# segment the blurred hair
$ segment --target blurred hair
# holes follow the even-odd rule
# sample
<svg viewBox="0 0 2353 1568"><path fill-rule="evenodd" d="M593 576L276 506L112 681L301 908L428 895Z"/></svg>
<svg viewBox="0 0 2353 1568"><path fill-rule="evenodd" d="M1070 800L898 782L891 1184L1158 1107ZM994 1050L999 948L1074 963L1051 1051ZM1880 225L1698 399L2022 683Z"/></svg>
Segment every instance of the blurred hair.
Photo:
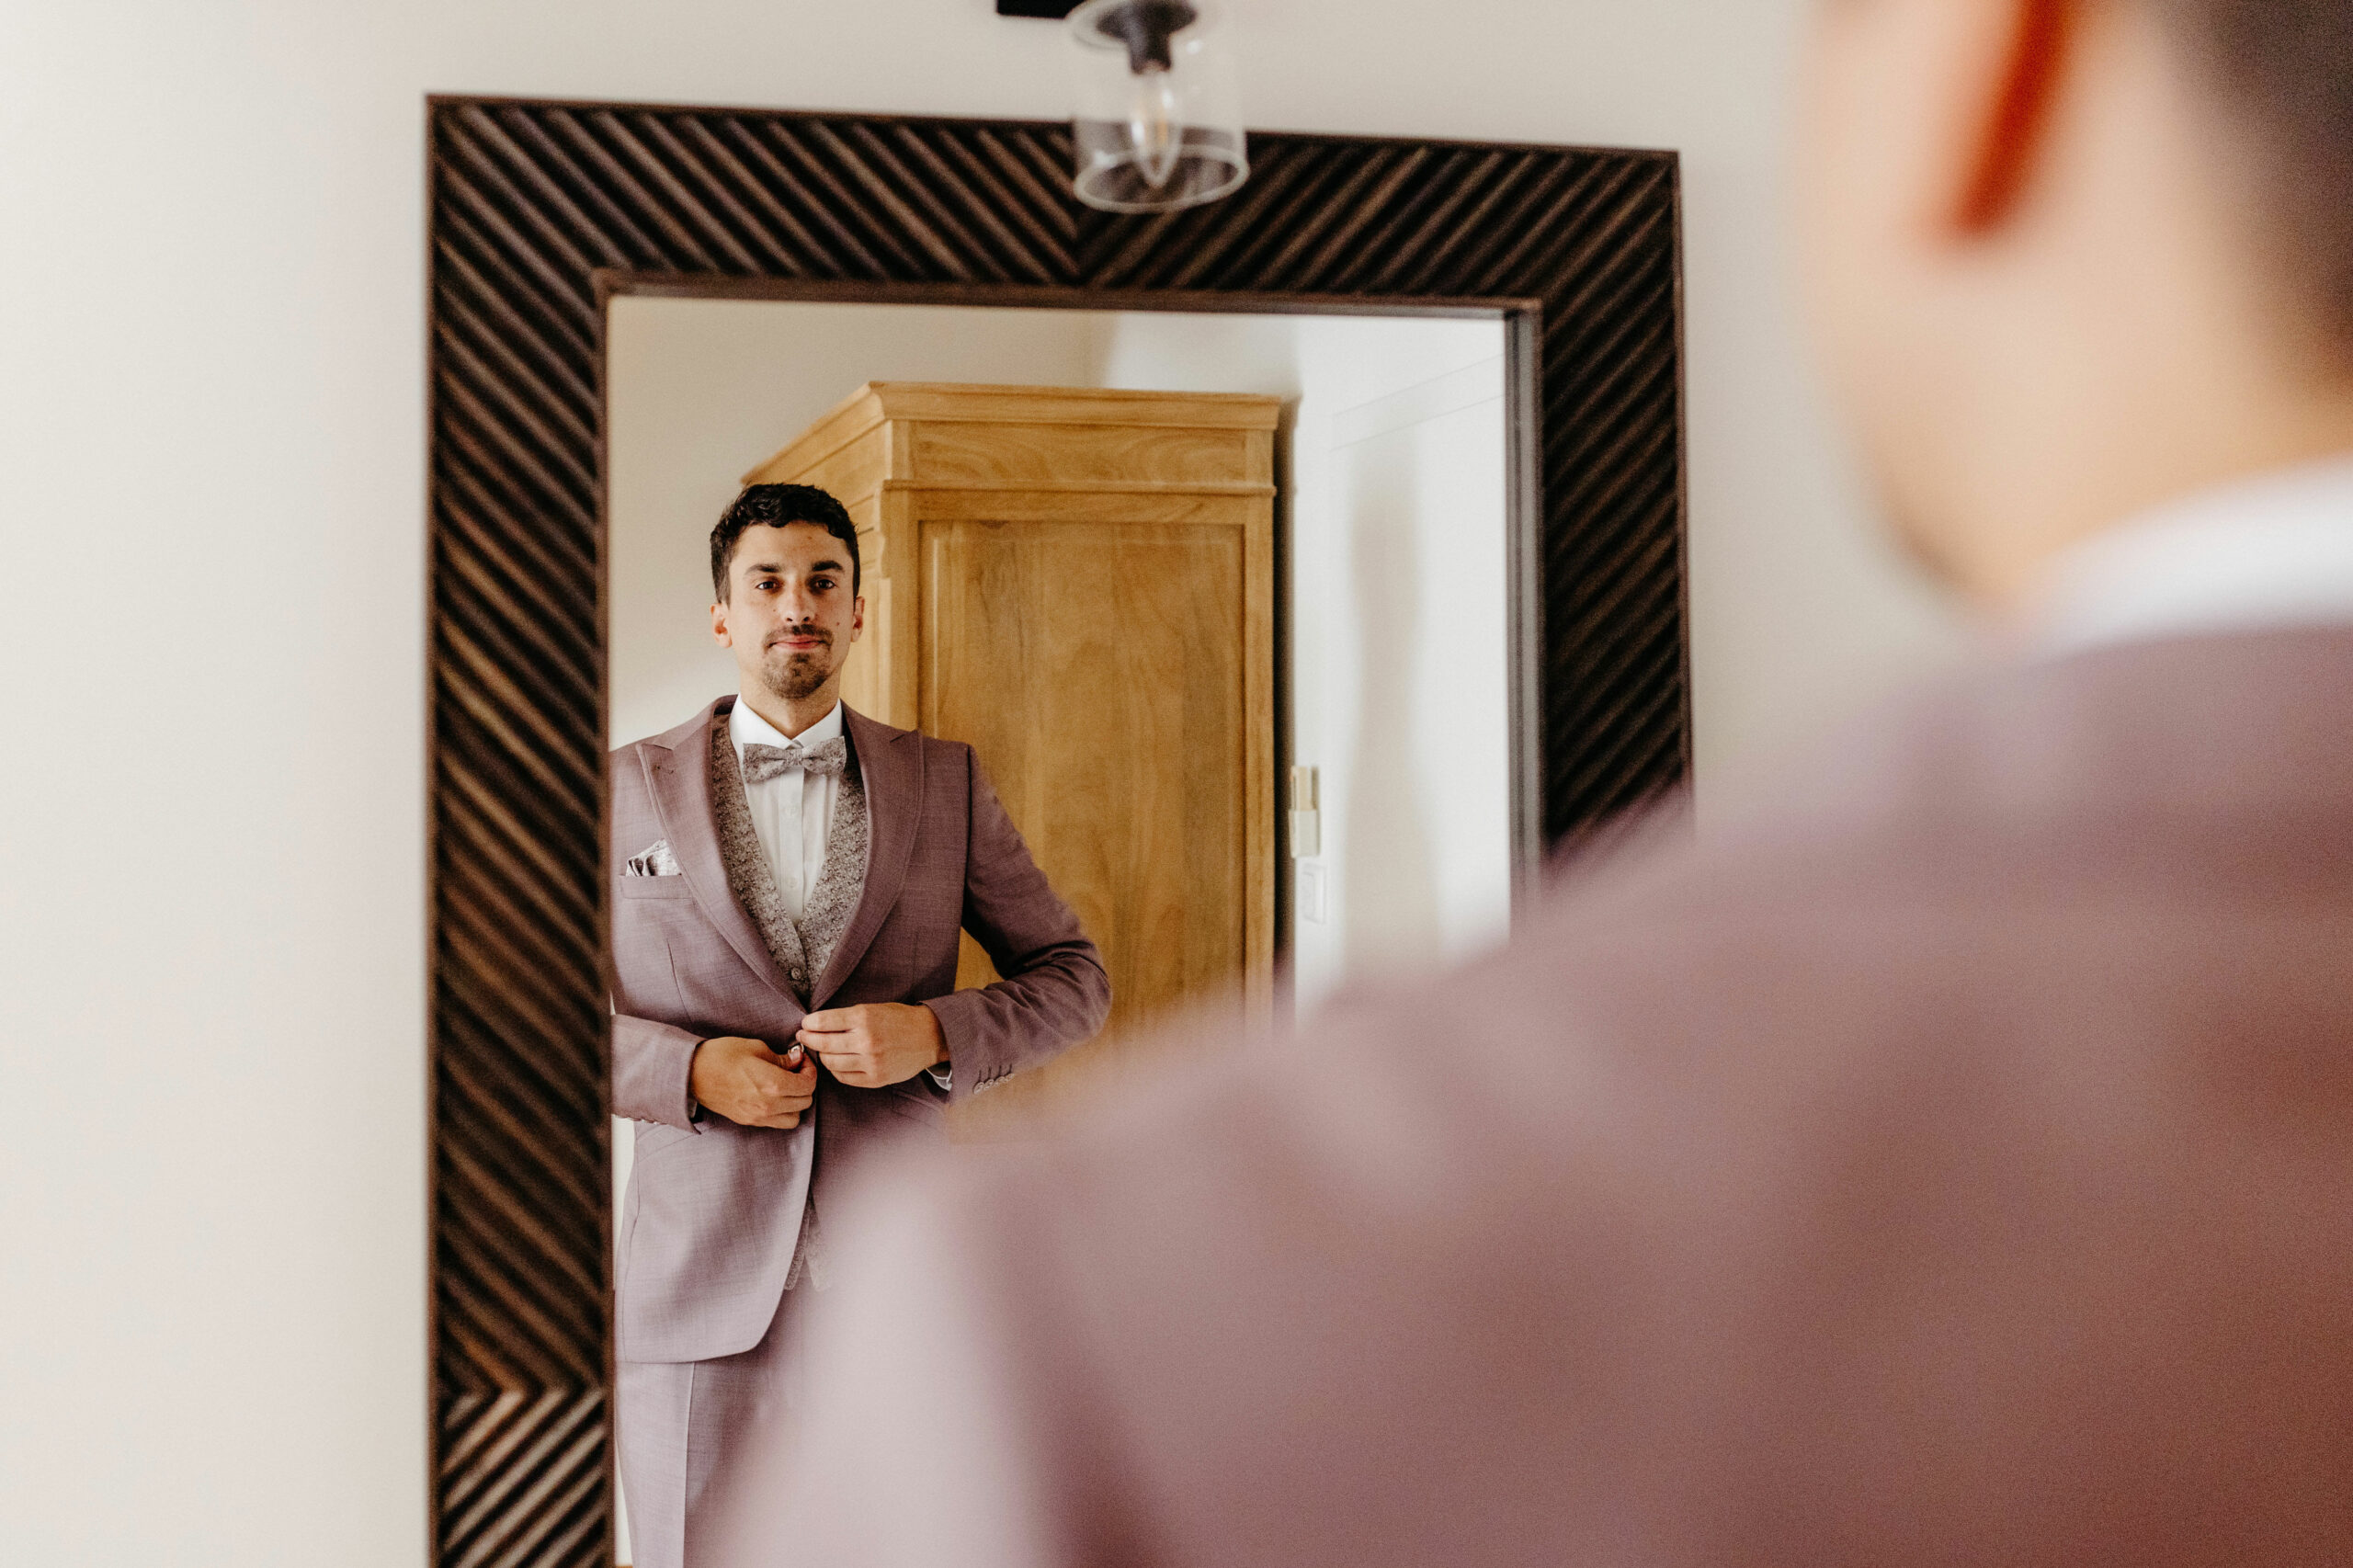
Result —
<svg viewBox="0 0 2353 1568"><path fill-rule="evenodd" d="M710 554L715 599L722 604L729 601L728 571L741 534L753 527L806 523L822 528L845 544L853 575L853 595L859 593L861 570L857 528L841 503L824 489L801 484L770 483L752 485L744 490L719 520L710 535Z"/></svg>
<svg viewBox="0 0 2353 1568"><path fill-rule="evenodd" d="M2317 306L2337 357L2353 362L2353 0L2154 0L2177 25L2190 53L2200 62L2226 113L2242 124L2258 168L2256 198L2280 244L2280 259L2296 274L2291 280Z"/></svg>

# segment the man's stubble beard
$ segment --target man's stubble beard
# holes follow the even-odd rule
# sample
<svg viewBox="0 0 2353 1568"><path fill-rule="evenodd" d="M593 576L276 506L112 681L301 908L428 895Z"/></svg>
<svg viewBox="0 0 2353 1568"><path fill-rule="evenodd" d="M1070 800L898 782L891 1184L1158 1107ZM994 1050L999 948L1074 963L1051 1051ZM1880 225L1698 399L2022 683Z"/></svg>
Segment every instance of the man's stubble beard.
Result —
<svg viewBox="0 0 2353 1568"><path fill-rule="evenodd" d="M836 671L831 644L819 653L773 653L762 663L761 682L773 696L783 701L802 701L821 690Z"/></svg>

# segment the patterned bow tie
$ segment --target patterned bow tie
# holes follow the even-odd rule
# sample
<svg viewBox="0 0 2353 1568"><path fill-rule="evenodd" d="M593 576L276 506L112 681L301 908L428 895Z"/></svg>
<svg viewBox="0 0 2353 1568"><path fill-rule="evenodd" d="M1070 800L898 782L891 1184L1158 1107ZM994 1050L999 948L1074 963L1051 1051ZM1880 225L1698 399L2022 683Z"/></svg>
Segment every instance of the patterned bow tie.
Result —
<svg viewBox="0 0 2353 1568"><path fill-rule="evenodd" d="M781 748L755 743L743 747L743 773L746 785L767 782L796 769L804 769L808 774L839 776L845 773L848 753L846 737L836 736L811 749L795 745Z"/></svg>

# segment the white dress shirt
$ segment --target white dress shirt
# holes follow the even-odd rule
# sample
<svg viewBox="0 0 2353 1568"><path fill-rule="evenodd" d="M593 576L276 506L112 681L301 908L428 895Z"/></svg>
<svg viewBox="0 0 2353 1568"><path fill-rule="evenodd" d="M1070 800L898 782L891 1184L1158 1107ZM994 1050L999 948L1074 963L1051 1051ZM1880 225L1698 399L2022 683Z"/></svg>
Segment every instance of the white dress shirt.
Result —
<svg viewBox="0 0 2353 1568"><path fill-rule="evenodd" d="M797 767L745 788L753 827L768 861L785 914L799 922L824 869L840 780L835 775L813 775ZM730 734L741 762L745 747L757 744L782 749L811 750L844 733L843 710L839 703L798 737L789 739L739 698L731 712Z"/></svg>
<svg viewBox="0 0 2353 1568"><path fill-rule="evenodd" d="M2276 472L2176 501L2084 541L2063 554L2027 619L2034 650L2048 656L2161 638L2353 625L2353 456Z"/></svg>

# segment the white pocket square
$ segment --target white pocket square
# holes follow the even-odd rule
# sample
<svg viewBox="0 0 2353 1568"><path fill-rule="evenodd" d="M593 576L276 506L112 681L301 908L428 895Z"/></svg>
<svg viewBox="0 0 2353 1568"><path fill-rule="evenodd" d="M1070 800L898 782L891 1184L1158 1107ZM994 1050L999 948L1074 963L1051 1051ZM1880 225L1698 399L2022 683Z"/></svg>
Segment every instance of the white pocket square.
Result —
<svg viewBox="0 0 2353 1568"><path fill-rule="evenodd" d="M635 877L674 876L682 874L682 869L666 840L655 843L639 854L629 858L625 865L624 875Z"/></svg>

